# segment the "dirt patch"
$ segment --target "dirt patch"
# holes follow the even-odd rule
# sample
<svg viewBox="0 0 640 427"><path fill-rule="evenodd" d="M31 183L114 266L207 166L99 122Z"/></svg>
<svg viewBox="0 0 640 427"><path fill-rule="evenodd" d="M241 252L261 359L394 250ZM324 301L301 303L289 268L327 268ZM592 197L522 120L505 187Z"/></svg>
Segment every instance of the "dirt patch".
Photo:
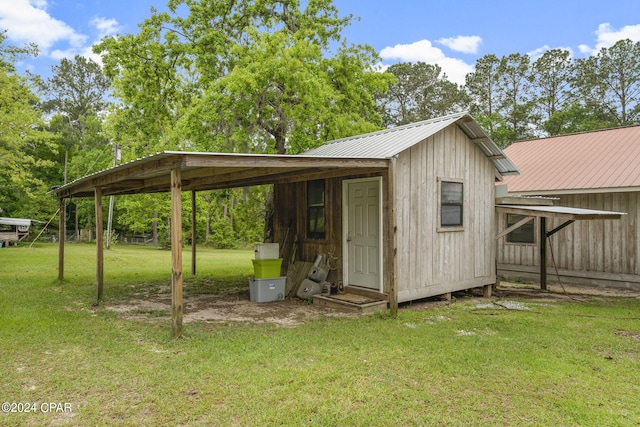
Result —
<svg viewBox="0 0 640 427"><path fill-rule="evenodd" d="M239 322L262 323L270 323L285 327L293 327L323 316L328 317L354 317L355 315L313 305L305 301L295 298L263 303L251 302L248 289L238 288L233 288L217 294L198 295L184 297L183 323L198 321L220 323ZM125 304L106 306L107 310L118 312L126 318L151 321L156 320L165 320L171 314L171 295L161 294L138 300L132 300Z"/></svg>
<svg viewBox="0 0 640 427"><path fill-rule="evenodd" d="M261 303L251 302L248 288L239 287L226 289L218 293L189 296L184 297L183 323L188 323L196 321L219 323L240 322L273 324L284 327L293 327L321 317L354 317L358 314L342 312L326 307L319 307L297 298L292 298L281 301ZM584 301L597 298L618 297L640 298L640 292L619 289L550 284L547 291L540 290L538 284L519 284L502 282L493 293L493 300L505 300L522 299L541 302L564 301ZM119 313L125 318L146 321L166 321L171 315L171 296L168 292L155 295L133 299L124 304L106 306L105 309ZM399 309L418 310L429 310L449 304L451 302L435 297L401 304ZM475 298L482 299L482 289L478 288L453 294L455 298Z"/></svg>

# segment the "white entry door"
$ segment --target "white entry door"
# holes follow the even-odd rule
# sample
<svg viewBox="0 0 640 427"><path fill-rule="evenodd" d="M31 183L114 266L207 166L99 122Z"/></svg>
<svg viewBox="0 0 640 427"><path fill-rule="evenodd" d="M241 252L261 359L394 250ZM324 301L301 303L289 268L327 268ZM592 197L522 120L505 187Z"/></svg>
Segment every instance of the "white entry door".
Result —
<svg viewBox="0 0 640 427"><path fill-rule="evenodd" d="M345 181L345 193L347 197L347 209L345 223L345 229L347 262L347 280L349 285L360 286L382 291L382 267L381 237L382 233L381 216L380 178L373 179Z"/></svg>

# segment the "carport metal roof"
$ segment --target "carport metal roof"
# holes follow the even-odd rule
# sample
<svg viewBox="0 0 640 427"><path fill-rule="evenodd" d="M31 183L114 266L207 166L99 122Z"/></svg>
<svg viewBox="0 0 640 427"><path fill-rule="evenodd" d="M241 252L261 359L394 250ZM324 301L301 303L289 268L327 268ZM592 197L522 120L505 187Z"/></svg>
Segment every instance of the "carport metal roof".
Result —
<svg viewBox="0 0 640 427"><path fill-rule="evenodd" d="M389 159L347 158L329 158L300 155L265 155L166 151L139 159L81 178L52 190L59 198L82 197L94 197L94 188L100 188L103 195L168 192L171 190L171 170L178 167L182 172L182 191L196 191L288 182L380 172L388 169Z"/></svg>

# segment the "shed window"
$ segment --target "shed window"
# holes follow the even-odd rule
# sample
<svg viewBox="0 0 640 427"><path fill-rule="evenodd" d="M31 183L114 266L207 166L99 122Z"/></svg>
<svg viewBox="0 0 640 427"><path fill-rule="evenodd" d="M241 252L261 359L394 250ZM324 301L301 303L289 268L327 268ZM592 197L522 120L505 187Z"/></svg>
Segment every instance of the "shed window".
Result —
<svg viewBox="0 0 640 427"><path fill-rule="evenodd" d="M507 242L511 243L530 244L534 244L535 240L534 219L526 223L520 227L511 232L507 234ZM507 214L507 228L515 224L526 217L522 216L524 215L513 214Z"/></svg>
<svg viewBox="0 0 640 427"><path fill-rule="evenodd" d="M440 200L441 204L440 209L440 227L459 227L463 225L463 182L441 181L440 196Z"/></svg>
<svg viewBox="0 0 640 427"><path fill-rule="evenodd" d="M311 239L325 239L326 223L326 201L325 180L307 181L307 237Z"/></svg>

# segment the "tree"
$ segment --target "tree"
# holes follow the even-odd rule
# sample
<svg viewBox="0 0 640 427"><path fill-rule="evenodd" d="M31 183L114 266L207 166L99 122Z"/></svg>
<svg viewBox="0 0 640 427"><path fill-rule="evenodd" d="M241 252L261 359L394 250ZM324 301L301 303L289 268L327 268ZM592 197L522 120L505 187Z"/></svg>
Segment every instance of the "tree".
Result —
<svg viewBox="0 0 640 427"><path fill-rule="evenodd" d="M31 90L26 79L15 74L14 61L24 55L35 54L35 48L31 46L21 48L4 45L7 38L4 32L0 32L0 207L4 216L13 216L40 217L49 215L51 206L47 201L47 187L44 181L38 176L38 172L47 171L51 168L52 164L40 155L52 150L50 139L45 131L41 113L36 109L37 98Z"/></svg>
<svg viewBox="0 0 640 427"><path fill-rule="evenodd" d="M387 92L379 95L377 100L382 113L384 126L395 126L433 118L465 110L468 106L469 99L465 91L456 84L448 80L438 65L433 65L422 62L415 63L400 63L390 66L387 71L395 76L397 80L391 84Z"/></svg>
<svg viewBox="0 0 640 427"><path fill-rule="evenodd" d="M126 155L138 156L169 148L232 152L296 153L315 146L326 140L379 129L382 121L375 108L374 93L386 91L391 75L374 71L377 56L370 46L347 45L340 33L352 17L340 17L331 0L310 0L301 5L298 0L170 0L170 13L152 12L152 16L141 24L140 34L106 38L94 50L102 54L106 74L115 81L114 95L123 102L111 116L117 142L132 147Z"/></svg>
<svg viewBox="0 0 640 427"><path fill-rule="evenodd" d="M575 84L585 105L589 107L601 109L615 119L617 126L623 126L638 123L640 116L640 42L636 42L626 39L617 42L609 48L604 48L595 56L577 61L577 73Z"/></svg>
<svg viewBox="0 0 640 427"><path fill-rule="evenodd" d="M73 62L65 58L61 60L60 64L52 67L52 76L48 79L41 82L40 87L45 97L42 107L45 112L59 114L58 118L52 122L65 149L64 168L64 183L67 182L69 155L72 149L77 148L82 145L85 138L89 120L96 124L96 116L105 111L108 105L107 97L110 86L110 81L102 72L101 66L94 61L81 56L76 56Z"/></svg>
<svg viewBox="0 0 640 427"><path fill-rule="evenodd" d="M479 123L487 130L494 141L503 147L518 139L530 137L532 133L532 125L536 120L533 110L534 106L531 98L532 90L529 77L530 59L528 55L513 54L498 58L494 55L486 55L478 60L475 72L466 75L466 88L472 100L471 113L477 116Z"/></svg>
<svg viewBox="0 0 640 427"><path fill-rule="evenodd" d="M533 101L543 129L550 135L556 135L561 132L561 128L557 127L556 120L551 120L556 113L563 110L573 102L576 98L571 84L574 79L574 66L568 50L553 49L547 51L532 64L531 71L531 81L535 95Z"/></svg>
<svg viewBox="0 0 640 427"><path fill-rule="evenodd" d="M373 70L377 55L368 46L347 46L339 34L352 17L341 18L330 0L308 1L303 9L297 0L264 0L256 2L230 0L176 1L168 2L173 15L155 13L142 24L140 35L106 39L95 49L103 54L106 72L116 79L116 94L122 101L127 121L140 124L137 129L164 129L166 133L156 133L152 139L166 141L160 145L222 151L297 152L316 145L322 140L380 128L381 121L375 110L373 93L385 90L389 77ZM175 12L181 7L187 11L183 17ZM135 138L135 132L130 128L125 134Z"/></svg>
<svg viewBox="0 0 640 427"><path fill-rule="evenodd" d="M502 122L499 112L499 108L496 102L498 96L500 80L499 79L500 74L499 70L500 60L496 55L488 54L478 59L474 72L468 74L465 78L465 87L469 96L471 101L470 112L489 134L493 135Z"/></svg>

